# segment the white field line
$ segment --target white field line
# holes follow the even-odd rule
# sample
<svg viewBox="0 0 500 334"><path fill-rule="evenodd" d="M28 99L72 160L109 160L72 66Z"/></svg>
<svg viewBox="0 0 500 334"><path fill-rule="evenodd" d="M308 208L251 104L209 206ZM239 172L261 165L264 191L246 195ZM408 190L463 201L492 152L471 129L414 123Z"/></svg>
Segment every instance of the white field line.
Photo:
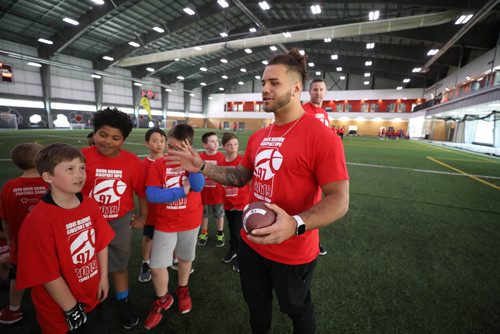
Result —
<svg viewBox="0 0 500 334"><path fill-rule="evenodd" d="M356 163L348 162L347 165L351 165L365 167L379 168L386 169L390 169L403 170L423 173L442 174L446 175L459 176L463 176L461 177L468 176L457 172L450 172L442 171L428 170L411 168L401 167L390 166L370 164ZM499 175L497 176L477 175L469 174L471 175L479 178L492 179L500 179Z"/></svg>

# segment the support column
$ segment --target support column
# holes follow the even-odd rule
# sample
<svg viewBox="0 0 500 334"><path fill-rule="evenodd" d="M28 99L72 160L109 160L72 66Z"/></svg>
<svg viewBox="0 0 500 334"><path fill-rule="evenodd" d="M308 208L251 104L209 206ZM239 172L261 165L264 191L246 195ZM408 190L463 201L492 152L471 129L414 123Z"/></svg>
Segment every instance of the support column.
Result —
<svg viewBox="0 0 500 334"><path fill-rule="evenodd" d="M95 100L96 111L102 110L103 104L103 78L97 79L98 78L94 78L94 84Z"/></svg>
<svg viewBox="0 0 500 334"><path fill-rule="evenodd" d="M53 117L51 107L51 85L50 72L51 70L50 65L43 64L40 70L42 89L44 108L46 112L47 116L47 127L50 129L54 128Z"/></svg>
<svg viewBox="0 0 500 334"><path fill-rule="evenodd" d="M190 105L191 99L190 92L188 92L184 91L184 112L186 120L188 119L188 115L190 110Z"/></svg>
<svg viewBox="0 0 500 334"><path fill-rule="evenodd" d="M133 98L133 105L134 113L136 120L136 128L139 128L140 126L139 112L141 95L141 88L140 86L136 86L133 82L131 82L132 86Z"/></svg>

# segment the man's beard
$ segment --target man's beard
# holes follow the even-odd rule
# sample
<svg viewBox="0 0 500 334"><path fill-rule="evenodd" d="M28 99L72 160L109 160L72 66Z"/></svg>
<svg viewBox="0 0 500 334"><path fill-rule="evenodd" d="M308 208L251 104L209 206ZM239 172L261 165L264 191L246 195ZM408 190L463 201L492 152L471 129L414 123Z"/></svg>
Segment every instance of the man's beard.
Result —
<svg viewBox="0 0 500 334"><path fill-rule="evenodd" d="M289 93L284 96L275 100L273 100L273 104L269 106L265 106L264 104L263 108L266 113L275 112L289 103L290 103L291 99L291 93Z"/></svg>

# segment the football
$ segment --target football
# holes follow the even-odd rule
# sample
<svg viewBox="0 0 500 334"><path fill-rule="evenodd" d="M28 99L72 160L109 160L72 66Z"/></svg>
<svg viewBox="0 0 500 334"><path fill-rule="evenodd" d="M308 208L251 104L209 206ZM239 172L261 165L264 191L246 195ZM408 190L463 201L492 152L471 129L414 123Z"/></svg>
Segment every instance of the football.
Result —
<svg viewBox="0 0 500 334"><path fill-rule="evenodd" d="M249 204L244 208L243 215L243 228L248 235L252 230L266 227L271 225L275 223L276 218L276 214L270 209L266 207L263 201L258 202L254 202Z"/></svg>

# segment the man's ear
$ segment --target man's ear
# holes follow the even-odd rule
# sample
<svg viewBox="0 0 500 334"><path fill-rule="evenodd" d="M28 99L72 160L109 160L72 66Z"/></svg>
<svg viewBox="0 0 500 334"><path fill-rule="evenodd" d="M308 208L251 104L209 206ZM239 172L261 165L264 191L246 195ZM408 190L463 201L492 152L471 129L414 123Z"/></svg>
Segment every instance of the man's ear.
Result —
<svg viewBox="0 0 500 334"><path fill-rule="evenodd" d="M48 172L43 172L41 176L42 176L43 180L47 183L52 183L52 175Z"/></svg>

